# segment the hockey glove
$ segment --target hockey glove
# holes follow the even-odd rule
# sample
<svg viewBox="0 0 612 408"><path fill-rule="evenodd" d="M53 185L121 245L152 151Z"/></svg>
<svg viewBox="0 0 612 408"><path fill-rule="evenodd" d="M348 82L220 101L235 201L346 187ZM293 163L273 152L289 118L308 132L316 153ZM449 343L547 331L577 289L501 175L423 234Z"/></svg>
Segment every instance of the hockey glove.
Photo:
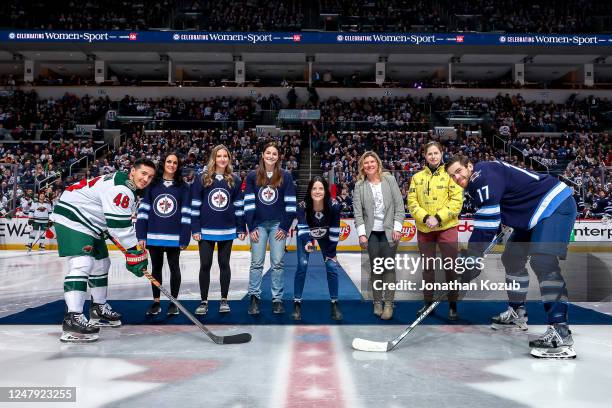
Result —
<svg viewBox="0 0 612 408"><path fill-rule="evenodd" d="M461 283L468 283L474 280L481 274L483 266L483 258L474 255L470 253L465 249L461 249L459 256L462 260L462 268L456 268L456 273L460 275ZM463 270L463 272L459 271Z"/></svg>
<svg viewBox="0 0 612 408"><path fill-rule="evenodd" d="M126 268L137 277L142 277L148 265L148 252L146 249L142 250L134 249L130 249L125 252L126 262Z"/></svg>

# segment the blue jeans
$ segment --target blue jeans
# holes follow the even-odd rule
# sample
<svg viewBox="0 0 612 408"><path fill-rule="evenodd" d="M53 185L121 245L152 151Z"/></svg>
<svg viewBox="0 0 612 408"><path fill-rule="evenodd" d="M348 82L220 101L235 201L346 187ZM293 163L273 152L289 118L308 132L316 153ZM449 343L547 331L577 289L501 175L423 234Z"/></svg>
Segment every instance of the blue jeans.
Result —
<svg viewBox="0 0 612 408"><path fill-rule="evenodd" d="M279 221L267 221L261 223L257 228L259 234L259 238L258 242L251 242L251 260L249 276L249 284L248 295L253 295L260 299L261 295L261 285L263 272L263 268L268 240L270 247L270 258L272 273L272 285L271 285L273 301L282 301L284 288L284 264L283 259L285 251L285 246L286 238L280 240L276 240L275 235L280 223Z"/></svg>
<svg viewBox="0 0 612 408"><path fill-rule="evenodd" d="M294 299L301 299L304 287L309 258L309 254L304 248L308 240L298 237L297 242L297 253L298 261L294 281ZM336 300L338 297L338 271L343 269L337 261L329 258L325 260L329 293L332 300Z"/></svg>

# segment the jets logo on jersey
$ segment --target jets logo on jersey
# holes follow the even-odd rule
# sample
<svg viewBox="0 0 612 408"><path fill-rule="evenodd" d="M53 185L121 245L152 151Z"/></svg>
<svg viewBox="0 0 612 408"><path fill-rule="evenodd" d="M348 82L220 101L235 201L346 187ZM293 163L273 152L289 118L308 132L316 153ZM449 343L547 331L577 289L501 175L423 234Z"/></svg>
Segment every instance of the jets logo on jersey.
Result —
<svg viewBox="0 0 612 408"><path fill-rule="evenodd" d="M168 218L175 214L177 208L177 204L176 200L172 195L168 194L162 194L155 199L153 207L156 215L163 218Z"/></svg>
<svg viewBox="0 0 612 408"><path fill-rule="evenodd" d="M259 190L259 198L262 203L266 205L270 205L274 204L277 200L278 196L276 189L268 185L268 186L264 187Z"/></svg>
<svg viewBox="0 0 612 408"><path fill-rule="evenodd" d="M208 203L211 209L218 211L223 211L227 209L229 205L230 201L229 196L230 198L228 191L222 188L215 188L209 193L208 198Z"/></svg>
<svg viewBox="0 0 612 408"><path fill-rule="evenodd" d="M310 229L310 233L313 238L318 239L326 236L327 234L327 228L321 227L317 228L312 228Z"/></svg>

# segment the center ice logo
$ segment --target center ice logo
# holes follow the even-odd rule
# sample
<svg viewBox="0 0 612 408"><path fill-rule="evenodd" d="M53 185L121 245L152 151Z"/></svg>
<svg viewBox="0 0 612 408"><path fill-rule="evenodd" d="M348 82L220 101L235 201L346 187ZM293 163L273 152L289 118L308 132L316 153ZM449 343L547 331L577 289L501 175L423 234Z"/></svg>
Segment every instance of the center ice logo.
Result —
<svg viewBox="0 0 612 408"><path fill-rule="evenodd" d="M171 195L167 194L163 194L158 196L155 201L153 206L155 214L160 217L165 218L172 217L170 216L174 215L177 209L177 204L176 199Z"/></svg>
<svg viewBox="0 0 612 408"><path fill-rule="evenodd" d="M226 189L220 188L215 188L209 193L208 198L208 203L211 209L218 211L223 211L227 209L230 203L229 194Z"/></svg>
<svg viewBox="0 0 612 408"><path fill-rule="evenodd" d="M262 203L266 205L270 205L274 204L277 200L278 196L276 189L270 186L266 186L266 187L260 189L259 192L259 199Z"/></svg>

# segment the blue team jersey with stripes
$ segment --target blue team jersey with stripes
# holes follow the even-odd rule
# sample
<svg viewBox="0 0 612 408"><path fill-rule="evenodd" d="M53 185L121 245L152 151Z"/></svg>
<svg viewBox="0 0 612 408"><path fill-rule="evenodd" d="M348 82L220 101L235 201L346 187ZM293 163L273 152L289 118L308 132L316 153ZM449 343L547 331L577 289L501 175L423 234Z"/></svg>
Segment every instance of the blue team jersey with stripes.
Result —
<svg viewBox="0 0 612 408"><path fill-rule="evenodd" d="M313 219L313 225L308 224L305 211L306 207L305 203L301 202L297 207L297 216L298 220L297 229L297 236L305 241L316 239L318 243L324 259L336 257L336 250L339 239L340 229L340 219L341 205L333 199L331 205L331 220L322 213L315 213ZM301 243L298 239L298 245Z"/></svg>
<svg viewBox="0 0 612 408"><path fill-rule="evenodd" d="M466 191L471 198L474 205L478 209L474 215L474 229L470 239L470 243L490 243L502 224L521 230L531 230L541 221L550 216L563 201L572 195L572 191L569 186L550 175L531 172L501 161L483 162L476 163Z"/></svg>
<svg viewBox="0 0 612 408"><path fill-rule="evenodd" d="M292 223L296 216L296 192L292 176L288 171L282 170L282 184L276 188L270 185L260 186L256 185L256 171L253 170L248 173L244 198L244 210L246 221L249 231L253 231L257 228L259 224L265 221L280 221L279 228L288 233Z"/></svg>
<svg viewBox="0 0 612 408"><path fill-rule="evenodd" d="M203 186L201 173L193 183L191 193L192 198L191 205L191 211L192 219L191 224L192 234L199 233L202 240L217 241L224 241L236 239L237 234L245 233L244 220L244 205L242 193L240 188L242 183L238 177L233 175L233 183L231 187L225 178L215 177L209 186Z"/></svg>
<svg viewBox="0 0 612 408"><path fill-rule="evenodd" d="M191 212L190 207L190 191L188 185L177 186L174 182L162 181L151 185L145 191L137 213L136 232L138 240L145 240L148 246L164 246L171 247L188 246L190 239Z"/></svg>

